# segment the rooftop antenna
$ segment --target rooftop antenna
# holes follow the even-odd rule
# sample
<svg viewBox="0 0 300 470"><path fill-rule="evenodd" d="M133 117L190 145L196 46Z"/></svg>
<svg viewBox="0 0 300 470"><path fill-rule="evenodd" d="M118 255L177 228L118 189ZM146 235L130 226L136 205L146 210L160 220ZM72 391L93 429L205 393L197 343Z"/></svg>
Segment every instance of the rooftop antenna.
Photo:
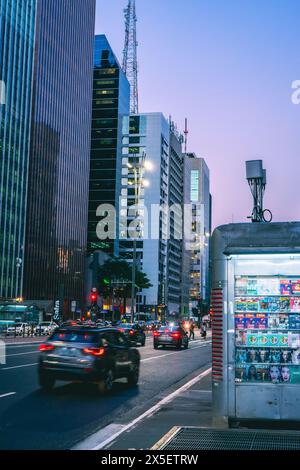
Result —
<svg viewBox="0 0 300 470"><path fill-rule="evenodd" d="M261 222L271 222L273 217L271 211L263 208L263 199L267 182L266 177L266 171L263 167L263 163L262 160L252 160L250 161L246 161L246 178L248 182L253 198L253 208L252 215L247 218L251 219L253 223Z"/></svg>
<svg viewBox="0 0 300 470"><path fill-rule="evenodd" d="M122 68L130 84L130 110L131 114L138 114L139 110L138 101L138 73L137 50L138 45L137 38L137 31L136 26L137 20L135 4L135 0L128 0L128 4L126 9L124 10L125 20L125 42L123 54L123 63Z"/></svg>
<svg viewBox="0 0 300 470"><path fill-rule="evenodd" d="M184 133L185 137L184 141L185 147L185 154L187 154L187 150L188 134L189 134L188 127L188 121L186 117L185 119L185 128Z"/></svg>

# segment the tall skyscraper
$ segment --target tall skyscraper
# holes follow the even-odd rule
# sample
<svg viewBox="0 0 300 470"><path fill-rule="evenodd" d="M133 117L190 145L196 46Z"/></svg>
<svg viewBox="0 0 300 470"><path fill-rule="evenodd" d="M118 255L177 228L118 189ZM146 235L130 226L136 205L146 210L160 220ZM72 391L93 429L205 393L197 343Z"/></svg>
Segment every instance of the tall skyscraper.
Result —
<svg viewBox="0 0 300 470"><path fill-rule="evenodd" d="M184 227L183 223L184 219L184 157L182 150L183 136L179 134L172 120L170 123L170 136L169 169L168 200L170 214L170 221L169 236L167 248L167 305L170 313L183 314L188 313L189 297L189 291L188 287L183 281L183 272L182 257L183 243Z"/></svg>
<svg viewBox="0 0 300 470"><path fill-rule="evenodd" d="M58 300L65 301L65 310L70 312L70 301L81 301L84 295L83 290L84 265L86 245L86 231L88 211L88 188L90 155L90 135L94 31L95 21L95 0L39 0L37 14L32 125L30 159L24 282L24 295L27 300Z"/></svg>
<svg viewBox="0 0 300 470"><path fill-rule="evenodd" d="M36 10L36 0L0 0L0 77L2 93L0 107L0 233L0 298L17 298L22 296L23 284L25 222L29 155L30 131L32 99L33 68Z"/></svg>
<svg viewBox="0 0 300 470"><path fill-rule="evenodd" d="M89 200L88 233L88 253L91 254L97 250L101 250L110 255L118 255L119 251L118 232L118 223L116 233L116 239L99 240L96 232L99 219L96 213L99 206L103 204L109 204L115 207L118 214L119 208L119 199L121 183L122 151L122 121L124 115L129 115L130 105L130 85L118 61L109 44L105 35L99 35L95 37L94 58L93 99L92 122L91 158L90 173Z"/></svg>
<svg viewBox="0 0 300 470"><path fill-rule="evenodd" d="M187 153L184 158L184 196L185 204L190 205L192 210L191 217L185 220L185 226L190 225L190 230L186 230L189 237L185 242L183 254L183 260L184 272L189 272L190 296L190 312L198 310L200 305L208 302L210 293L209 278L209 248L211 228L211 203L209 169L204 159L198 157L193 153Z"/></svg>
<svg viewBox="0 0 300 470"><path fill-rule="evenodd" d="M163 206L168 206L170 133L168 122L161 113L148 113L144 114L132 115L128 118L124 118L123 133L123 149L121 191L121 217L127 220L127 229L120 233L120 256L131 261L133 257L133 242L130 236L132 229L131 225L135 216L132 206L136 204L134 168L139 168L143 161L143 154L150 161L154 170L145 176L149 182L149 187L141 187L139 193L140 218L139 229L139 238L137 242L137 264L146 274L151 281L152 287L142 292L139 298L140 307L146 305L155 307L167 305L167 263L168 231L168 217L165 212L158 209Z"/></svg>

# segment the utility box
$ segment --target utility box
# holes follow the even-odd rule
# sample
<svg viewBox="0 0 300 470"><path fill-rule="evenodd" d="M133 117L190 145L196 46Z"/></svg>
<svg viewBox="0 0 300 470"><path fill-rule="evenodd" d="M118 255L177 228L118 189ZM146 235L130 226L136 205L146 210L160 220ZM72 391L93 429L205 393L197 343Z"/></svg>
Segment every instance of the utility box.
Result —
<svg viewBox="0 0 300 470"><path fill-rule="evenodd" d="M227 424L232 421L253 420L279 420L300 421L300 223L232 224L218 227L212 237L212 361L213 415L215 424Z"/></svg>

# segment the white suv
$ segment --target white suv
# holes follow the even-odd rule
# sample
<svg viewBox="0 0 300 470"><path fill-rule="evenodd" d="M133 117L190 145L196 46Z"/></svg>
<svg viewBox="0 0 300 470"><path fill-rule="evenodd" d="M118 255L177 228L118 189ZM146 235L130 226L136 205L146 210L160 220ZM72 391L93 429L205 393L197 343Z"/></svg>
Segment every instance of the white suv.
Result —
<svg viewBox="0 0 300 470"><path fill-rule="evenodd" d="M27 323L16 323L16 324L7 328L7 335L14 335L16 334L17 336L28 335L30 332L30 325Z"/></svg>

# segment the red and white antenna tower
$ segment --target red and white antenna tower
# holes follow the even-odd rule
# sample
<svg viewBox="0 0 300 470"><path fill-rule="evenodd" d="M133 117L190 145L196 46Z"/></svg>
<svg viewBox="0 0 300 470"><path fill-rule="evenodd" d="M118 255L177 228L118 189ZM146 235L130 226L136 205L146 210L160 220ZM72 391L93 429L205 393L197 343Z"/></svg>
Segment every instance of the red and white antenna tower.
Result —
<svg viewBox="0 0 300 470"><path fill-rule="evenodd" d="M123 54L123 64L122 68L130 84L130 111L133 115L138 113L138 73L137 50L138 44L137 39L137 35L136 26L137 20L135 4L135 0L128 0L128 7L124 10L125 18L125 44Z"/></svg>

